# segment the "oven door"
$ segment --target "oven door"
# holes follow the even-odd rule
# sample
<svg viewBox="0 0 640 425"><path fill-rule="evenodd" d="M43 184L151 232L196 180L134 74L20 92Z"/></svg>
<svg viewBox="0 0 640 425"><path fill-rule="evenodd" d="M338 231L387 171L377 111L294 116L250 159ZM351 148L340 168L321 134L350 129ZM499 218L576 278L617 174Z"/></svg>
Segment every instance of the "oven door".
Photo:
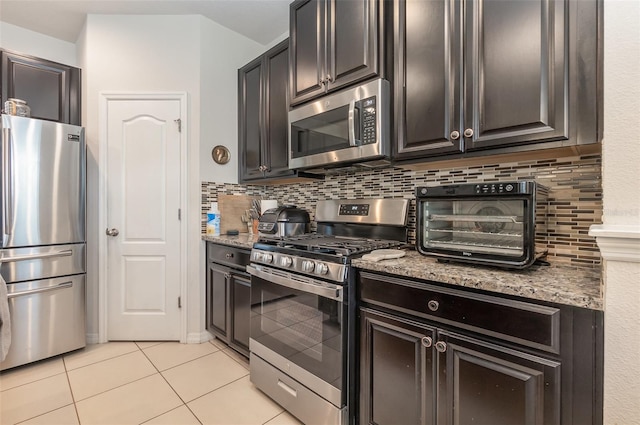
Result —
<svg viewBox="0 0 640 425"><path fill-rule="evenodd" d="M418 220L417 247L419 252L441 258L518 268L526 267L535 261L535 209L532 204L531 197L494 197L482 196L482 197L446 198L432 198L419 200L417 210Z"/></svg>
<svg viewBox="0 0 640 425"><path fill-rule="evenodd" d="M343 286L333 284L259 265L249 265L246 270L251 274L251 328L250 351L299 382L338 408L346 404L343 388L343 373L346 369L346 358L344 350L346 346L347 312L347 304L343 302Z"/></svg>

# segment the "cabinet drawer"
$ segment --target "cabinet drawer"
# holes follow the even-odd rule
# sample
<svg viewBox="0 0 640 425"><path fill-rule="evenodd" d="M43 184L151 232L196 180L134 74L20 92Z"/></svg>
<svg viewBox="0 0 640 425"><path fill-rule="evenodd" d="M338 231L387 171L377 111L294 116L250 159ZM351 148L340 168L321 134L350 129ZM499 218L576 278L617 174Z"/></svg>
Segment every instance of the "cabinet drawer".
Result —
<svg viewBox="0 0 640 425"><path fill-rule="evenodd" d="M560 310L556 308L492 296L445 288L421 282L376 275L361 271L359 279L359 299L363 302L384 307L411 315L450 325L514 343L559 354Z"/></svg>
<svg viewBox="0 0 640 425"><path fill-rule="evenodd" d="M217 244L209 242L207 245L207 260L213 262L220 264L226 265L231 267L244 269L250 262L250 250L240 248Z"/></svg>

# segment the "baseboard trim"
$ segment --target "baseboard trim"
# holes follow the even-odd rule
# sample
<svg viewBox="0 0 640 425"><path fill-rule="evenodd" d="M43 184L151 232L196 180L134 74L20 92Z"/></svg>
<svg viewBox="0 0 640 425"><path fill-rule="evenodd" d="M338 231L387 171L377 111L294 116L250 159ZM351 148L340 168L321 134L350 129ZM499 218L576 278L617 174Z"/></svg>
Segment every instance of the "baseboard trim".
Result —
<svg viewBox="0 0 640 425"><path fill-rule="evenodd" d="M205 330L205 331L198 333L188 333L187 335L187 339L186 343L191 344L197 344L209 341L213 338L212 336L209 332Z"/></svg>
<svg viewBox="0 0 640 425"><path fill-rule="evenodd" d="M85 337L86 339L86 344L95 344L99 343L99 334L97 333L87 333Z"/></svg>

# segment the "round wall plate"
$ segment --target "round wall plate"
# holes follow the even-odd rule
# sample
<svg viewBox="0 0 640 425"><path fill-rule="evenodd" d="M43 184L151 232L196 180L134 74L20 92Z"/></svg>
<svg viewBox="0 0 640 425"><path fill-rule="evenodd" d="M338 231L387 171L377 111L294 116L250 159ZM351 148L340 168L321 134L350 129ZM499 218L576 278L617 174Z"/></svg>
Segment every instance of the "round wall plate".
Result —
<svg viewBox="0 0 640 425"><path fill-rule="evenodd" d="M229 162L230 158L230 153L227 147L226 147L222 145L216 145L212 150L212 157L214 161L218 164L225 164Z"/></svg>

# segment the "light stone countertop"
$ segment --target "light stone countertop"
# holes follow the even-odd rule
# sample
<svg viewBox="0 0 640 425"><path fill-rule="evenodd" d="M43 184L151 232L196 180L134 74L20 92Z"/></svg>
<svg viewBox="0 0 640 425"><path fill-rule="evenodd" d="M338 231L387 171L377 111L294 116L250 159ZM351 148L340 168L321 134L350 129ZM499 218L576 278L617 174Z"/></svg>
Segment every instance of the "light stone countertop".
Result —
<svg viewBox="0 0 640 425"><path fill-rule="evenodd" d="M250 250L255 242L259 239L257 234L241 233L236 236L222 235L218 236L206 235L202 235L202 240L219 244L231 246L248 249Z"/></svg>
<svg viewBox="0 0 640 425"><path fill-rule="evenodd" d="M406 256L399 259L383 260L376 262L359 259L352 260L352 265L360 269L385 273L402 277L412 278L499 293L596 310L603 310L603 299L600 269L579 268L561 265L534 265L524 270L512 270L458 263L440 263L431 257L424 256L415 251L407 251ZM203 235L201 239L214 243L248 249L258 240L258 235L242 233L237 236L223 235L219 236Z"/></svg>
<svg viewBox="0 0 640 425"><path fill-rule="evenodd" d="M383 260L376 262L359 259L352 260L352 265L360 269L385 273L398 276L425 280L505 294L596 310L603 310L603 299L600 270L559 265L534 265L524 270L508 270L499 268L458 263L440 263L431 257L424 256L415 251L408 251L403 258Z"/></svg>

